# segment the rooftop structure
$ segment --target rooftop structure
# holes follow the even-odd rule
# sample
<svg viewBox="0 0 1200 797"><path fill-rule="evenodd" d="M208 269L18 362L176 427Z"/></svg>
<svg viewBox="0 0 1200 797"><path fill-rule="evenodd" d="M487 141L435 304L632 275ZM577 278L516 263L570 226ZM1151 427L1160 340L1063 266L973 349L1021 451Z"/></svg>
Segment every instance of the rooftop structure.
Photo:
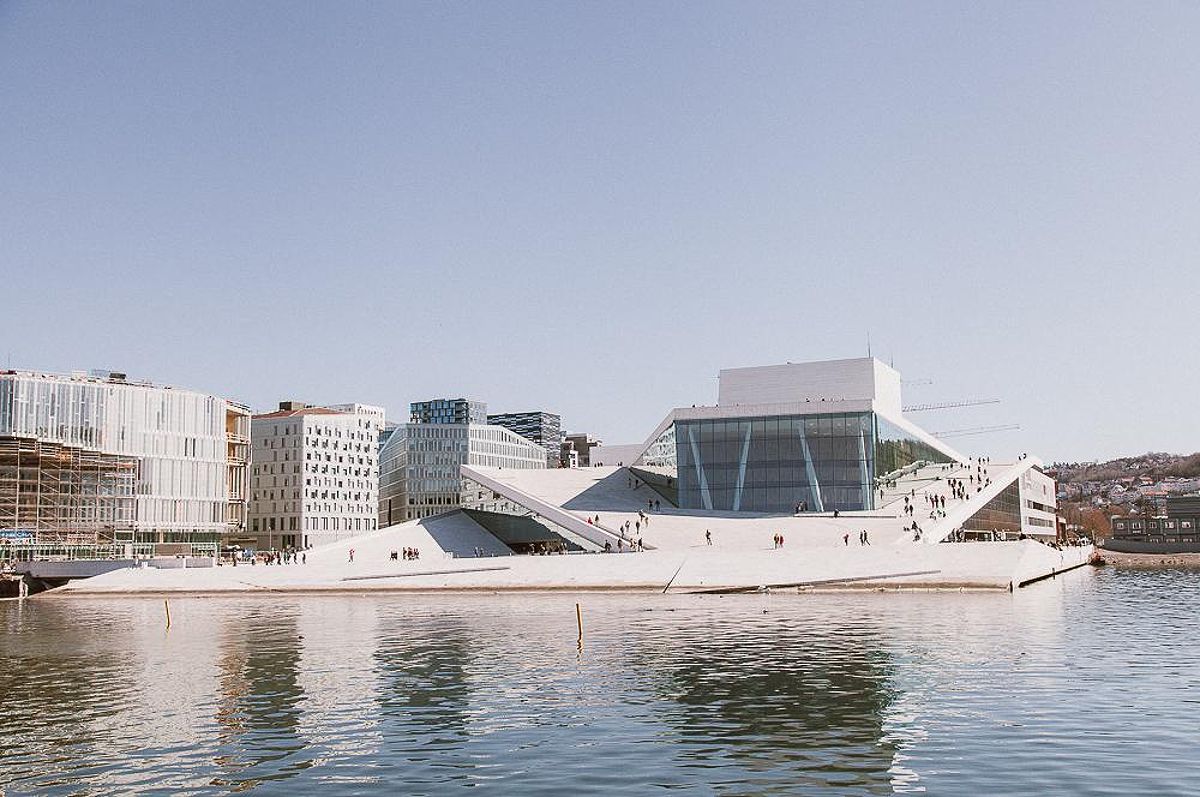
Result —
<svg viewBox="0 0 1200 797"><path fill-rule="evenodd" d="M650 485L661 494L658 499L683 512L794 515L857 512L904 516L903 527L916 532L936 521L940 530L949 478L963 480L951 496L951 507L967 505L953 496L968 492L987 501L974 501L969 515L956 514L958 525L944 531L1000 539L1025 535L1053 540L1057 532L1054 482L1029 460L1017 471L997 470L963 455L903 416L899 372L873 358L852 359L721 370L717 405L677 408L640 444L593 447L590 451L590 466L625 466L631 478ZM931 482L941 482L936 508L932 497L908 496L913 508L907 509L895 486L916 474ZM1007 480L1002 485L992 483L998 472Z"/></svg>
<svg viewBox="0 0 1200 797"><path fill-rule="evenodd" d="M587 433L569 433L564 435L560 456L560 464L564 467L589 467L591 463L591 451L602 443Z"/></svg>
<svg viewBox="0 0 1200 797"><path fill-rule="evenodd" d="M435 399L427 401L415 402L410 405L410 422L425 424L472 424L483 425L487 423L487 408L484 402L459 398L455 399Z"/></svg>

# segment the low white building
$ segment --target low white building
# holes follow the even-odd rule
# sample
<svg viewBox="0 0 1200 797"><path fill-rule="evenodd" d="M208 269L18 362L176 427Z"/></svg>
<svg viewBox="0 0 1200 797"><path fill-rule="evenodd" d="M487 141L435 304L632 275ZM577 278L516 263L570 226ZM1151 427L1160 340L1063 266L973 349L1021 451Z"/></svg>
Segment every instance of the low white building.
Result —
<svg viewBox="0 0 1200 797"><path fill-rule="evenodd" d="M378 437L383 410L365 405L344 405L349 411L309 406L296 402L282 402L278 411L252 416L251 495L249 509L249 534L254 546L266 549L304 548L344 539L376 529L378 498Z"/></svg>

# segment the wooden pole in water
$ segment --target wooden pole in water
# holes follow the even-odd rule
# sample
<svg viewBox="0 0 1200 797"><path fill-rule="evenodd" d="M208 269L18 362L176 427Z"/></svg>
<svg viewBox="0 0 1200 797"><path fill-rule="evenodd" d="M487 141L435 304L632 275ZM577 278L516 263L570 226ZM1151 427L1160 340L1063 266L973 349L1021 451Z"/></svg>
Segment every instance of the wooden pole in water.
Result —
<svg viewBox="0 0 1200 797"><path fill-rule="evenodd" d="M582 646L583 635L583 631L581 613L580 605L578 602L576 605L578 633L578 643Z"/></svg>
<svg viewBox="0 0 1200 797"><path fill-rule="evenodd" d="M166 616L166 628L169 629L171 625L171 620L169 608L169 604L168 600L164 598L164 605Z"/></svg>

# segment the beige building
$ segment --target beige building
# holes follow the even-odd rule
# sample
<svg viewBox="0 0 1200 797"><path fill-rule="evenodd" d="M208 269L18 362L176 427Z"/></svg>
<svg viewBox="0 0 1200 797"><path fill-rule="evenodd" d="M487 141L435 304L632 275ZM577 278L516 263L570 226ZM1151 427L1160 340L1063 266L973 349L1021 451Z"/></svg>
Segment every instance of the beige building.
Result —
<svg viewBox="0 0 1200 797"><path fill-rule="evenodd" d="M248 534L241 545L261 549L301 549L362 534L377 528L378 488L378 436L383 409L366 405L345 405L347 410L308 406L298 402L283 402L277 411L256 415L252 418L252 455Z"/></svg>

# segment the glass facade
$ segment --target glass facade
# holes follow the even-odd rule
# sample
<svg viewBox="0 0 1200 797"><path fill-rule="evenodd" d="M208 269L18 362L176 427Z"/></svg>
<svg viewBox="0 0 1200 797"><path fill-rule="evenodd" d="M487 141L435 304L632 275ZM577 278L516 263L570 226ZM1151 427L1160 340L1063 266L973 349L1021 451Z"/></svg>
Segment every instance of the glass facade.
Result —
<svg viewBox="0 0 1200 797"><path fill-rule="evenodd" d="M697 509L762 512L792 512L802 503L808 511L827 512L872 509L877 471L881 477L917 461L946 462L951 458L872 412L790 416L677 420L674 426L680 507Z"/></svg>
<svg viewBox="0 0 1200 797"><path fill-rule="evenodd" d="M561 455L563 436L561 429L561 419L559 415L541 411L487 415L487 424L505 428L542 446L546 450L547 467L558 467Z"/></svg>
<svg viewBox="0 0 1200 797"><path fill-rule="evenodd" d="M410 405L410 421L415 424L468 424L483 425L487 423L487 410L485 402L459 399L438 399L422 402L415 402Z"/></svg>
<svg viewBox="0 0 1200 797"><path fill-rule="evenodd" d="M875 440L876 478L882 480L918 461L931 462L949 462L950 458L937 449L879 415L875 415Z"/></svg>
<svg viewBox="0 0 1200 797"><path fill-rule="evenodd" d="M1021 510L1020 485L1015 481L989 501L963 524L963 531L995 531L1018 534L1021 532Z"/></svg>
<svg viewBox="0 0 1200 797"><path fill-rule="evenodd" d="M650 466L667 467L676 467L678 462L677 455L676 429L674 424L670 424L654 441L639 459L637 464Z"/></svg>

